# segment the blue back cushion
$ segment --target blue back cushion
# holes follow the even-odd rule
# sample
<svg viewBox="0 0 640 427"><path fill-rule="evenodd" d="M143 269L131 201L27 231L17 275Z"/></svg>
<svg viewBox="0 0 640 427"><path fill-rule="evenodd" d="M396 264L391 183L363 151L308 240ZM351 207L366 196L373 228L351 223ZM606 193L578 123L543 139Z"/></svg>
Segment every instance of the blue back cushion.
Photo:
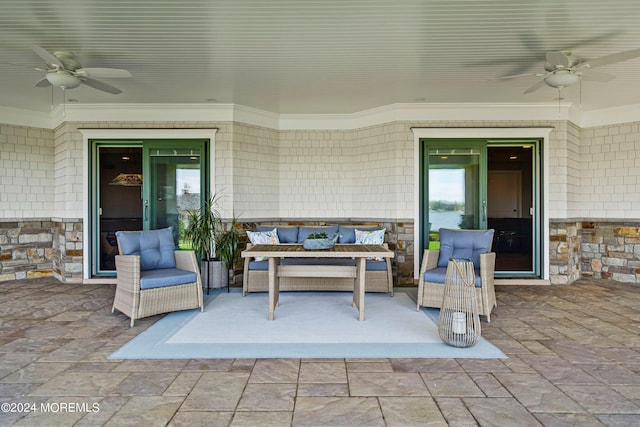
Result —
<svg viewBox="0 0 640 427"><path fill-rule="evenodd" d="M279 242L282 243L297 243L298 233L298 226L284 227L262 226L256 226L256 231L260 232L273 230L273 228L276 228Z"/></svg>
<svg viewBox="0 0 640 427"><path fill-rule="evenodd" d="M357 229L361 231L373 231L382 229L384 227L376 226L340 226L338 231L341 236L338 241L339 243L352 244L356 242L355 230Z"/></svg>
<svg viewBox="0 0 640 427"><path fill-rule="evenodd" d="M140 255L141 270L149 270L169 268L176 268L174 249L175 251L175 246L173 238L172 227L158 230L127 232L116 231L116 237L118 240L122 255Z"/></svg>
<svg viewBox="0 0 640 427"><path fill-rule="evenodd" d="M297 243L302 243L310 234L317 233L326 233L328 237L338 232L338 225L327 227L310 227L300 226L298 230L298 238Z"/></svg>
<svg viewBox="0 0 640 427"><path fill-rule="evenodd" d="M480 264L480 254L490 252L494 233L494 229L482 230L462 230L440 229L440 252L438 262L438 267L446 267L450 258L458 258L471 259L476 269Z"/></svg>

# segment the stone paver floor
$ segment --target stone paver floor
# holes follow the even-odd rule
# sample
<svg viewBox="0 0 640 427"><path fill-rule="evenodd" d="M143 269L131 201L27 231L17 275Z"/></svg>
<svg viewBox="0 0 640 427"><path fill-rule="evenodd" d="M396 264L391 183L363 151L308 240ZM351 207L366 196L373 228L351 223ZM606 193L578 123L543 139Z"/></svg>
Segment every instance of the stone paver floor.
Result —
<svg viewBox="0 0 640 427"><path fill-rule="evenodd" d="M497 288L498 307L494 310L491 324L482 323L483 335L510 357L504 360L452 359L241 359L166 360L107 360L107 356L159 319L160 315L139 321L133 329L123 314L110 314L114 286L62 284L51 278L0 283L0 425L26 426L119 426L126 425L139 426L411 426L415 425L490 426L640 426L640 286L584 279L567 286L503 286Z"/></svg>

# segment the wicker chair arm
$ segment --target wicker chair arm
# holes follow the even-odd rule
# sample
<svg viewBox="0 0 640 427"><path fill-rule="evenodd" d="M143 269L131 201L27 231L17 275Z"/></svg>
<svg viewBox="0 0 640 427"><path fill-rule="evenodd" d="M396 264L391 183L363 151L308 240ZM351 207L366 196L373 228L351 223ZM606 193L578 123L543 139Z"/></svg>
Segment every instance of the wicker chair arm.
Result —
<svg viewBox="0 0 640 427"><path fill-rule="evenodd" d="M195 272L197 277L197 281L200 287L202 286L201 279L200 270L197 258L194 251L190 250L176 250L175 253L176 264L176 268L183 270Z"/></svg>
<svg viewBox="0 0 640 427"><path fill-rule="evenodd" d="M116 255L115 257L117 277L117 286L130 290L133 292L139 292L140 286L140 256L136 255Z"/></svg>
<svg viewBox="0 0 640 427"><path fill-rule="evenodd" d="M425 271L431 270L436 268L438 263L439 253L440 251L436 249L426 249L423 253L423 257L421 267L421 275L423 275Z"/></svg>
<svg viewBox="0 0 640 427"><path fill-rule="evenodd" d="M480 254L480 276L482 280L484 285L489 283L493 286L494 279L495 267L495 263L496 253L492 252L488 253Z"/></svg>

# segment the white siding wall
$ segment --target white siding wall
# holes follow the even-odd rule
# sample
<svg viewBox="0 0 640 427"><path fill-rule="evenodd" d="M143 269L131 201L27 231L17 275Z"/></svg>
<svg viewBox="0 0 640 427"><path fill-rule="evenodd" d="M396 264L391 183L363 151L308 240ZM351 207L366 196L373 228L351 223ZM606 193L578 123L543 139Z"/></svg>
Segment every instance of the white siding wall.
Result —
<svg viewBox="0 0 640 427"><path fill-rule="evenodd" d="M82 175L85 168L81 134L77 128L169 128L219 127L216 137L216 188L222 191L226 215L233 211L242 219L282 217L287 218L413 218L413 143L412 126L454 127L511 126L554 126L547 148L549 155L549 210L551 218L637 218L640 214L640 136L639 122L582 129L568 122L397 122L351 130L317 131L282 131L237 123L165 122L123 123L66 123L54 131L11 125L0 125L0 218L21 218L44 217L79 218L82 214L86 197L82 185Z"/></svg>
<svg viewBox="0 0 640 427"><path fill-rule="evenodd" d="M54 138L53 131L41 129L0 124L0 218L27 218L48 217L52 216L54 201Z"/></svg>
<svg viewBox="0 0 640 427"><path fill-rule="evenodd" d="M251 218L271 218L279 216L279 149L278 132L275 130L236 123L233 126L233 134L227 136L233 139L232 146L232 163L228 165L225 159L225 168L222 172L220 179L225 181L230 175L233 179L233 187L222 184L217 187L222 190L221 195L225 201L229 195L233 195L233 211L240 221ZM216 146L219 141L216 137Z"/></svg>
<svg viewBox="0 0 640 427"><path fill-rule="evenodd" d="M580 202L575 216L589 218L639 218L640 212L640 126L638 122L582 129L580 133L581 153L581 171Z"/></svg>

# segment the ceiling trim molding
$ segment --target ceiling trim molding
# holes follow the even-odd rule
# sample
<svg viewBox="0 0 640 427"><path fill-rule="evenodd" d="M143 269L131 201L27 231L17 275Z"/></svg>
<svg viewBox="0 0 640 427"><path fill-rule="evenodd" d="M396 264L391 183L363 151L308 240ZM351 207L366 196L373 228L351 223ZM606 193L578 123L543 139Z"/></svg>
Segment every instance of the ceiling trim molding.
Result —
<svg viewBox="0 0 640 427"><path fill-rule="evenodd" d="M208 123L235 122L278 130L349 130L401 121L409 122L458 121L482 121L494 123L520 121L570 121L581 127L591 127L640 121L640 104L585 112L571 103L550 103L440 103L436 104L418 103L397 103L353 113L339 114L281 114L234 104L69 104L57 107L50 113L16 109L9 107L0 107L0 122L14 125L53 129L66 122L130 122L134 121L153 122L204 122Z"/></svg>
<svg viewBox="0 0 640 427"><path fill-rule="evenodd" d="M640 104L633 104L635 105L630 105L590 111L582 112L581 116L580 127L584 128L602 126L619 124L624 123L636 122L640 121Z"/></svg>
<svg viewBox="0 0 640 427"><path fill-rule="evenodd" d="M0 106L0 123L8 125L23 126L48 129L53 129L51 115L50 113L19 109L8 107Z"/></svg>
<svg viewBox="0 0 640 427"><path fill-rule="evenodd" d="M572 116L570 103L509 104L505 103L444 103L436 104L414 103L397 103L349 114L282 114L280 120L280 130L323 130L332 129L345 130L361 128L386 123L401 121L487 121L493 122L504 121L520 121L543 120L547 121L570 120Z"/></svg>

